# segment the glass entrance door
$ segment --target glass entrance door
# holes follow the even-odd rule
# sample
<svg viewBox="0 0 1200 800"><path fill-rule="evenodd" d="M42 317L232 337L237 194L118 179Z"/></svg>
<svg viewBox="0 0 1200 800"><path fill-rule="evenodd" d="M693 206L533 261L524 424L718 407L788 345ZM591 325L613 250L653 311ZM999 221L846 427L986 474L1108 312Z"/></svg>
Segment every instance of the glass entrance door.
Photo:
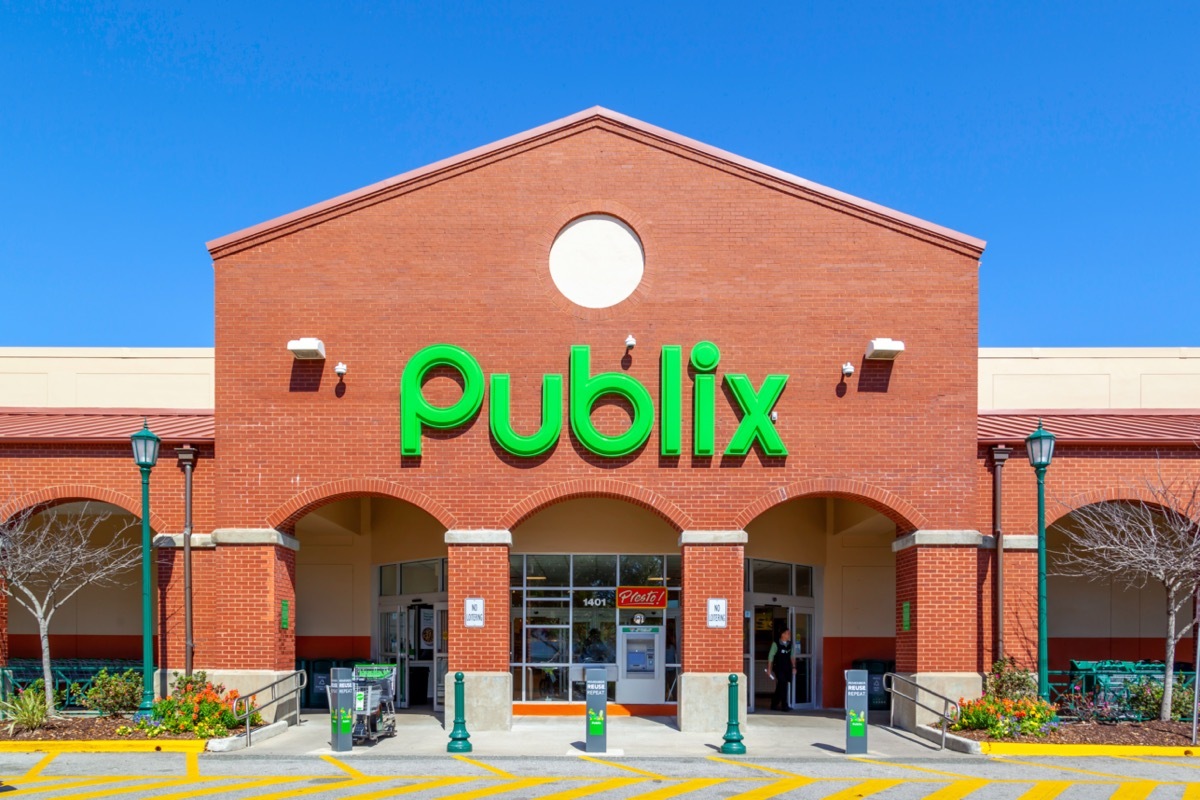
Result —
<svg viewBox="0 0 1200 800"><path fill-rule="evenodd" d="M815 682L813 650L813 614L808 610L791 609L791 626L796 670L792 687L792 699L793 707L810 709L816 707L814 686Z"/></svg>
<svg viewBox="0 0 1200 800"><path fill-rule="evenodd" d="M448 604L444 602L434 604L433 608L434 614L434 684L433 703L435 711L442 711L444 704L448 666Z"/></svg>

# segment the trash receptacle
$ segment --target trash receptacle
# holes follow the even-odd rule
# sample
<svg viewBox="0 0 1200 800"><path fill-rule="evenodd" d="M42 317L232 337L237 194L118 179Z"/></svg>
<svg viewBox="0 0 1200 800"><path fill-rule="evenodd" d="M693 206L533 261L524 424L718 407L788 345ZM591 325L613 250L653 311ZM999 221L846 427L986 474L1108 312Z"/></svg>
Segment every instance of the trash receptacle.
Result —
<svg viewBox="0 0 1200 800"><path fill-rule="evenodd" d="M889 662L881 659L861 659L852 661L852 669L861 670L866 670L868 674L868 710L887 710L891 706L888 694L884 687L884 676L889 670Z"/></svg>

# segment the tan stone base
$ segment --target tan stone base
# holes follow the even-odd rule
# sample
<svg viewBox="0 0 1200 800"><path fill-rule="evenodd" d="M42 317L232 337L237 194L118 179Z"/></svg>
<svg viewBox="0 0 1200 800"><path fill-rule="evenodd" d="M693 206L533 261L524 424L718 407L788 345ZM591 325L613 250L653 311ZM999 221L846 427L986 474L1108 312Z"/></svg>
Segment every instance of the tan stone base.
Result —
<svg viewBox="0 0 1200 800"><path fill-rule="evenodd" d="M918 690L900 681L896 681L897 688L925 705L941 711L943 707L943 701L928 692L935 692L956 702L961 698L973 699L983 695L983 674L974 672L944 673L906 673L902 675L917 682L923 689ZM932 723L940 718L934 713L918 706L911 701L893 693L892 697L894 725L905 730L915 731L918 726Z"/></svg>
<svg viewBox="0 0 1200 800"><path fill-rule="evenodd" d="M729 673L683 673L679 680L678 726L682 732L724 734L729 720ZM744 729L746 725L747 687L746 675L738 673L738 701L737 708L739 725Z"/></svg>
<svg viewBox="0 0 1200 800"><path fill-rule="evenodd" d="M468 732L500 730L505 731L511 729L513 697L511 672L464 672L464 684L465 722ZM448 673L446 682L444 728L448 731L452 730L455 714L454 673Z"/></svg>

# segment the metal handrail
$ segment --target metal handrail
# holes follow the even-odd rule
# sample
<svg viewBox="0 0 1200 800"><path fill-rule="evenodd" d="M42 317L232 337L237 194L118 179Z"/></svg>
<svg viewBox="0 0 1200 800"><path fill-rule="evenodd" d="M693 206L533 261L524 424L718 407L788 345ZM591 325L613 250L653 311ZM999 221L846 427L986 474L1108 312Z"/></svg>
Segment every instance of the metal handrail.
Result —
<svg viewBox="0 0 1200 800"><path fill-rule="evenodd" d="M884 674L883 679L884 689L893 695L889 723L894 728L894 712L895 708L894 697L897 695L930 712L939 717L942 721L941 728L942 736L940 749L944 751L948 724L954 720L949 714L952 707L956 713L959 709L959 705L956 701L922 686L908 677L890 672ZM943 701L943 706L941 711L919 701L916 696L918 692L923 692ZM893 682L897 680L916 689L911 696L897 689Z"/></svg>
<svg viewBox="0 0 1200 800"><path fill-rule="evenodd" d="M295 724L300 725L300 701L298 696L307 686L307 674L303 669L289 673L269 684L255 691L239 697L234 701L233 712L238 721L244 722L246 734L246 747L251 745L251 730L250 721L254 714L263 710L281 701L297 695L297 700L295 708ZM277 694L276 687L285 682L298 677L298 684L282 694ZM253 706L254 699L258 694L271 690L271 699L262 705L257 707ZM239 704L243 707L239 713Z"/></svg>

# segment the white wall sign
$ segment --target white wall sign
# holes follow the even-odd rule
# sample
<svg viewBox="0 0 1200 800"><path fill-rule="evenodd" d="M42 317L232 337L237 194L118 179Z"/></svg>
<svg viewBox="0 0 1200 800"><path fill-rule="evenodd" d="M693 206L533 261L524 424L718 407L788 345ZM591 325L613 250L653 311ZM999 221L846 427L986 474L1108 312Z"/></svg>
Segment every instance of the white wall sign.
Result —
<svg viewBox="0 0 1200 800"><path fill-rule="evenodd" d="M707 602L707 627L712 628L727 628L728 610L727 599L709 598Z"/></svg>
<svg viewBox="0 0 1200 800"><path fill-rule="evenodd" d="M465 598L464 607L464 626L470 628L479 628L484 627L484 599L480 597Z"/></svg>

